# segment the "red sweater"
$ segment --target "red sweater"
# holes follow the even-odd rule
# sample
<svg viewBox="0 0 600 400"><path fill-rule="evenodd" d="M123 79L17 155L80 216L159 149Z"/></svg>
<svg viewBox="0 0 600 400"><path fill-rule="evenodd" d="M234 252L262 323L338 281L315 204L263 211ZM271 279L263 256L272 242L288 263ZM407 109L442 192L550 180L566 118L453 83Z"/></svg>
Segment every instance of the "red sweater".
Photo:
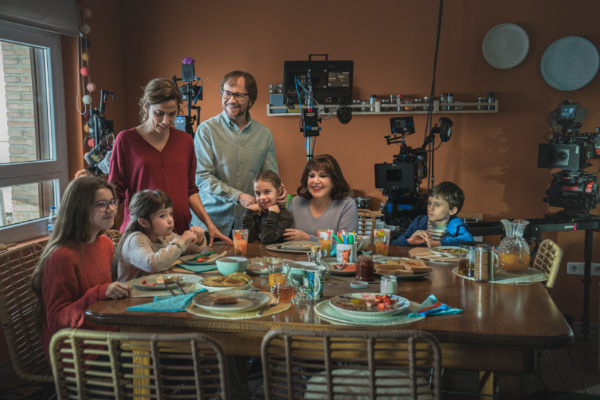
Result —
<svg viewBox="0 0 600 400"><path fill-rule="evenodd" d="M95 242L83 245L77 248L61 247L54 251L43 268L42 291L46 315L46 321L42 327L41 340L47 359L50 360L49 353L49 346L52 335L59 330L67 327L102 330L116 330L116 327L101 327L84 320L84 312L88 306L100 300L107 300L106 293L107 287L111 281L110 270L114 250L112 240L103 235L99 235Z"/></svg>
<svg viewBox="0 0 600 400"><path fill-rule="evenodd" d="M143 189L162 190L173 200L174 233L181 234L188 229L191 221L191 213L189 205L189 196L199 192L195 182L196 170L196 159L192 137L186 133L171 127L169 138L164 148L160 152L142 138L135 128L119 132L115 141L111 156L109 181L116 185L117 193L120 200L124 200L124 220L120 230L123 232L130 220L129 204L134 194Z"/></svg>

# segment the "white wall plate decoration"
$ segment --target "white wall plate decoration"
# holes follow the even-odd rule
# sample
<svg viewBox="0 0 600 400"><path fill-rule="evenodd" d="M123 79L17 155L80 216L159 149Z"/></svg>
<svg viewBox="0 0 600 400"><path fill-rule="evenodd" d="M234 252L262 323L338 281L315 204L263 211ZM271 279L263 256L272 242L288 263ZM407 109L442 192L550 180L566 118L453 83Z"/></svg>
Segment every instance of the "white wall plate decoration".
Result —
<svg viewBox="0 0 600 400"><path fill-rule="evenodd" d="M576 36L568 36L557 40L550 45L543 54L541 61L541 72L544 79L549 85L556 89L564 91L571 91L579 89L588 84L597 74L600 63L600 57L598 51L592 42L584 38Z"/></svg>
<svg viewBox="0 0 600 400"><path fill-rule="evenodd" d="M482 49L484 57L489 64L498 69L507 69L515 67L521 63L527 55L529 48L529 39L525 30L518 25L511 23L503 23L492 28L485 37L483 42Z"/></svg>

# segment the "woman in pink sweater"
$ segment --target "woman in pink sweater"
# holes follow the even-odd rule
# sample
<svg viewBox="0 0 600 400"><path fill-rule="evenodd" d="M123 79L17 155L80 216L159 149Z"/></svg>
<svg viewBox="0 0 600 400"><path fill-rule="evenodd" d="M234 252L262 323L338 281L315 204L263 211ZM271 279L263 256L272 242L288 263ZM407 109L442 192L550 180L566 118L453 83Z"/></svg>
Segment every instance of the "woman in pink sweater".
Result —
<svg viewBox="0 0 600 400"><path fill-rule="evenodd" d="M36 308L42 343L47 359L49 360L48 348L52 335L59 330L67 327L93 329L105 329L84 321L84 312L89 305L101 300L122 298L130 295L131 289L128 285L118 282L111 283L110 269L114 250L112 241L102 233L113 226L118 203L114 189L110 184L101 178L91 175L77 178L69 184L62 199L55 228L42 254L32 278L32 287L39 300Z"/></svg>

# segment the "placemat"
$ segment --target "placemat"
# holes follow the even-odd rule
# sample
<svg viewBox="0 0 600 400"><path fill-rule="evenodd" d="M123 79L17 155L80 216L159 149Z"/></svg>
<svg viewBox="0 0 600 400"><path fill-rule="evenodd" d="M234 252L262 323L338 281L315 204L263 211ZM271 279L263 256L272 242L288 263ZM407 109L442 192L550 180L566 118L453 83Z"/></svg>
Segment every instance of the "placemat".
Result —
<svg viewBox="0 0 600 400"><path fill-rule="evenodd" d="M436 262L458 262L460 258L456 257L443 256L438 254L433 253L426 247L415 247L408 252L413 257L429 261Z"/></svg>
<svg viewBox="0 0 600 400"><path fill-rule="evenodd" d="M501 270L494 272L494 280L489 283L502 284L520 284L529 283L542 282L547 280L547 276L541 271L533 268L529 268L521 273L512 273L506 272ZM456 275L464 279L475 281L475 278L471 277L466 277L462 275L458 272L458 266L451 271Z"/></svg>
<svg viewBox="0 0 600 400"><path fill-rule="evenodd" d="M227 320L260 318L280 313L286 311L292 307L292 302L280 303L266 311L262 315L258 315L259 309L247 312L231 313L212 313L196 306L192 302L186 310L189 313L193 315L209 318Z"/></svg>
<svg viewBox="0 0 600 400"><path fill-rule="evenodd" d="M137 289L132 286L132 291L129 297L145 298L149 297L164 296L168 296L173 295L166 288L163 290L143 290ZM185 292L192 292L201 289L201 287L199 284L201 277L190 274L186 274L185 277L186 281L192 282L192 284L184 286ZM181 291L175 285L171 285L174 292L180 295ZM126 282L131 286L131 281Z"/></svg>
<svg viewBox="0 0 600 400"><path fill-rule="evenodd" d="M314 307L316 314L337 325L367 325L384 326L405 324L421 320L426 317L410 317L407 315L418 309L419 304L411 301L409 307L401 312L401 313L385 317L352 317L344 314L332 306L328 300L323 300Z"/></svg>

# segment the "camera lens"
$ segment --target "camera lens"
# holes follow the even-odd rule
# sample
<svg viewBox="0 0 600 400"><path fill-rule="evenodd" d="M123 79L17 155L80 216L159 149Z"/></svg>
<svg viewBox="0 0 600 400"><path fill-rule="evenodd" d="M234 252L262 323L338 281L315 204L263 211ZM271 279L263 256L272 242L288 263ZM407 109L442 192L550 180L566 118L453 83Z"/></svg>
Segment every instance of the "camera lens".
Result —
<svg viewBox="0 0 600 400"><path fill-rule="evenodd" d="M558 151L556 155L558 161L567 161L569 157L569 155L568 151L560 150L562 151Z"/></svg>

